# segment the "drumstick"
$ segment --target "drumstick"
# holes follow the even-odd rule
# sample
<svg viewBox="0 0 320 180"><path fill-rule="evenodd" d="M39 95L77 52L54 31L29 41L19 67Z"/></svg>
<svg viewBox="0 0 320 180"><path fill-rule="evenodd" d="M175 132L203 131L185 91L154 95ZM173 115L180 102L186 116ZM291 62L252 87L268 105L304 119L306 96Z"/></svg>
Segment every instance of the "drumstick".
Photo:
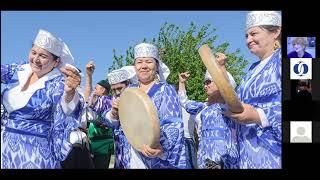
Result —
<svg viewBox="0 0 320 180"><path fill-rule="evenodd" d="M198 51L200 55L202 60L209 72L212 77L214 82L218 88L220 92L221 95L229 107L230 111L236 113L240 113L244 110L242 105L235 92L227 79L218 65L216 61L215 57L212 53L211 49L210 48L207 44L205 44L200 47Z"/></svg>

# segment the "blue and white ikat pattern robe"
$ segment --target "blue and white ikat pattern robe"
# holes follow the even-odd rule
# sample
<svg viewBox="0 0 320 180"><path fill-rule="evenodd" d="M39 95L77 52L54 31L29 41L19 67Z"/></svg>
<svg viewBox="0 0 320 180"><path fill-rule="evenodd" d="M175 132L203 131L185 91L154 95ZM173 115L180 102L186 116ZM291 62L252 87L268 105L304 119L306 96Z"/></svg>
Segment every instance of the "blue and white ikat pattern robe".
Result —
<svg viewBox="0 0 320 180"><path fill-rule="evenodd" d="M164 152L162 158L150 158L146 157L141 153L133 149L126 138L118 121L112 123L106 114L104 116L106 125L114 129L114 138L116 147L115 152L116 157L115 162L115 168L123 168L127 169L131 168L154 169L167 168L174 169L187 168L186 153L184 139L184 127L183 125L181 108L177 94L174 87L163 82L160 82L153 85L147 94L150 97L156 108L159 116L160 124L160 144L162 145ZM127 88L138 88L138 85L131 85Z"/></svg>
<svg viewBox="0 0 320 180"><path fill-rule="evenodd" d="M186 95L179 94L183 106L189 114L196 115L196 122L198 137L199 146L198 147L197 157L198 167L201 169L205 168L205 160L209 159L216 162L223 162L223 168L227 169L234 168L238 168L238 160L239 156L237 146L235 134L235 125L233 121L226 117L222 115L224 105L217 103L207 106L207 103L198 102L190 100L183 101L182 99L186 99Z"/></svg>
<svg viewBox="0 0 320 180"><path fill-rule="evenodd" d="M254 72L259 66L260 61L255 63L250 67L249 72L244 78L237 90L238 96L242 102L252 105L253 107L262 109L266 116L268 124L266 127L261 126L257 124L251 124L243 125L237 124L237 132L240 149L240 168L281 168L281 143L282 139L281 122L282 117L281 112L281 49L277 49L271 57L260 71Z"/></svg>
<svg viewBox="0 0 320 180"><path fill-rule="evenodd" d="M97 114L99 115L108 110L112 107L112 96L97 96L96 99L90 108ZM90 97L89 96L90 102L93 96L93 91Z"/></svg>
<svg viewBox="0 0 320 180"><path fill-rule="evenodd" d="M10 65L1 65L1 83L5 85L2 95L2 102L4 106L5 114L1 119L4 128L1 132L1 168L28 169L44 169L61 168L60 162L66 158L72 147L69 138L70 132L79 126L83 103L83 99L76 93L78 100L73 99L66 107L65 111L61 105L66 105L62 98L64 91L64 77L58 69L54 69L31 85L27 90L21 92L21 89L29 78L32 72L31 68L29 64L12 64Z"/></svg>

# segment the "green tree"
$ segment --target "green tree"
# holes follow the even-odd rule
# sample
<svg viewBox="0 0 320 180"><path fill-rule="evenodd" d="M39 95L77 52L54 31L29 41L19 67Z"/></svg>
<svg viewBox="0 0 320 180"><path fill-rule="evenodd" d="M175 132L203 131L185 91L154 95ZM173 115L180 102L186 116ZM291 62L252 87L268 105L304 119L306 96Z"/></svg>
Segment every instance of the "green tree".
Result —
<svg viewBox="0 0 320 180"><path fill-rule="evenodd" d="M203 101L207 98L203 88L203 82L206 69L201 60L198 50L202 44L207 44L215 52L221 52L226 54L228 58L226 65L227 70L233 75L238 85L244 74L244 69L248 63L240 54L240 50L238 49L234 52L226 52L230 44L226 42L216 46L212 46L217 37L214 33L217 30L214 28L210 28L210 24L204 25L199 28L198 29L192 21L187 31L181 30L177 25L165 23L161 28L157 38L152 38L149 42L156 45L160 50L160 55L162 60L169 68L171 72L167 80L167 82L174 85L178 84L178 74L182 72L189 71L191 75L187 82L187 93L190 99L198 101ZM126 65L132 65L134 58L134 50L132 46L127 49L125 58L121 55L117 57L115 50L113 50L113 59L114 57L113 65L108 69L109 71L120 68ZM145 38L142 42L148 42Z"/></svg>

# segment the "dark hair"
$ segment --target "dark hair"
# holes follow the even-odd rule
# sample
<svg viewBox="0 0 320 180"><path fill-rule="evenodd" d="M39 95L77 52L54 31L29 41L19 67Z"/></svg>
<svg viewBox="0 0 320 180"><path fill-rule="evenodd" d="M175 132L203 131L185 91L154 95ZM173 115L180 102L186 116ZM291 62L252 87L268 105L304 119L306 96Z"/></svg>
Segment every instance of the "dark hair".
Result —
<svg viewBox="0 0 320 180"><path fill-rule="evenodd" d="M121 84L125 84L127 87L130 83L130 80L126 80L119 83Z"/></svg>
<svg viewBox="0 0 320 180"><path fill-rule="evenodd" d="M54 61L58 60L59 56L54 55L54 54L50 52L50 54L52 54L53 58L53 60L56 60ZM78 67L77 69L79 70Z"/></svg>
<svg viewBox="0 0 320 180"><path fill-rule="evenodd" d="M258 27L268 30L270 32L276 33L280 28L279 26L267 25L262 25ZM279 35L277 38L278 41L281 42L281 33L282 35L281 31Z"/></svg>
<svg viewBox="0 0 320 180"><path fill-rule="evenodd" d="M154 58L156 62L157 70L156 68L156 73L159 74L160 72L159 71L159 67L160 65L159 60L158 60Z"/></svg>

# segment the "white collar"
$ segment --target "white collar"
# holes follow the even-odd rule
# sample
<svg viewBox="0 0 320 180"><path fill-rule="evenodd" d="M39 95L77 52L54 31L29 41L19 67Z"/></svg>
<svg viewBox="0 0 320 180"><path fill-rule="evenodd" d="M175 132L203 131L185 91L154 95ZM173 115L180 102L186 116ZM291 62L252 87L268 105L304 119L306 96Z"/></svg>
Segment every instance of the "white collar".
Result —
<svg viewBox="0 0 320 180"><path fill-rule="evenodd" d="M45 84L45 82L54 78L62 74L61 73L57 68L54 68L52 71L43 76L34 83L35 84L30 85L26 91L30 92L34 91L33 92L39 89L44 88ZM32 74L32 70L30 64L25 64L21 66L22 70L17 72L19 81L19 85L21 89L25 84L31 75Z"/></svg>
<svg viewBox="0 0 320 180"><path fill-rule="evenodd" d="M266 64L271 58L274 54L276 52L273 53L269 56L262 60L261 61L259 64Z"/></svg>
<svg viewBox="0 0 320 180"><path fill-rule="evenodd" d="M28 87L28 89L24 91L21 91L21 89L25 84L31 75L32 74L32 70L30 64L24 64L17 73L19 81L19 85L16 86L11 89L10 89L4 93L3 98L3 104L6 108L9 113L13 111L21 108L25 106L28 102L31 97L36 91L45 87L45 82L54 78L62 74L61 73L57 68L56 68L39 79L34 83Z"/></svg>
<svg viewBox="0 0 320 180"><path fill-rule="evenodd" d="M275 53L275 52L273 53L269 56L266 58L262 60L260 60L260 63L254 68L254 72L251 77L250 79L254 77L260 72L269 61Z"/></svg>

